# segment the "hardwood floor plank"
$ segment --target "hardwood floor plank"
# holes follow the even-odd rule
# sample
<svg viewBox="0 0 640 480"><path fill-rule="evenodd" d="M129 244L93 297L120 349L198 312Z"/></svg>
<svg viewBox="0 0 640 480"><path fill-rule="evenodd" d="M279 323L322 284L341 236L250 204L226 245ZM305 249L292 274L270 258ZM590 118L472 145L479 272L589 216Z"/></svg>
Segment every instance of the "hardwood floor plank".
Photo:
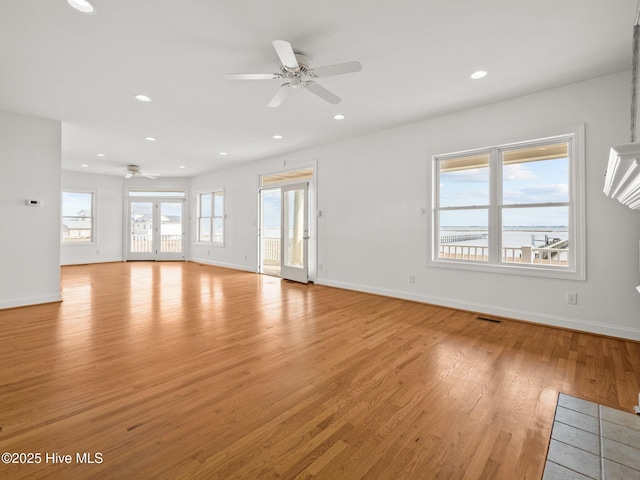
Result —
<svg viewBox="0 0 640 480"><path fill-rule="evenodd" d="M541 479L558 392L565 393L629 411L637 400L640 382L640 343L501 319L500 324L478 320L476 314L407 301L313 285L289 283L276 278L192 263L157 263L137 262L62 267L62 303L0 310L0 452L33 452L74 456L72 464L0 464L0 478L23 479L295 479ZM102 454L102 463L78 464L75 453Z"/></svg>

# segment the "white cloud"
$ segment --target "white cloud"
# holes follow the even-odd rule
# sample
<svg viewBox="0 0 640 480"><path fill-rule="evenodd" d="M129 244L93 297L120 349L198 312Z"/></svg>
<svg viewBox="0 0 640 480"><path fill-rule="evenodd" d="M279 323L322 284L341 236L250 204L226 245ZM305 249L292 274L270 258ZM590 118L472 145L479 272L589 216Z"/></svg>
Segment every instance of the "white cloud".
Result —
<svg viewBox="0 0 640 480"><path fill-rule="evenodd" d="M480 168L476 169L468 169L442 173L440 177L442 183L488 183L489 179L489 173L488 168Z"/></svg>
<svg viewBox="0 0 640 480"><path fill-rule="evenodd" d="M569 189L567 184L551 184L549 185L540 185L526 188L522 189L522 192L528 195L541 196L549 195L550 196L557 196L561 195L567 197Z"/></svg>
<svg viewBox="0 0 640 480"><path fill-rule="evenodd" d="M520 163L517 164L505 165L503 169L503 180L510 181L523 180L527 180L537 178L539 177L525 165Z"/></svg>
<svg viewBox="0 0 640 480"><path fill-rule="evenodd" d="M568 201L569 195L569 188L567 184L548 184L546 185L537 185L529 187L525 187L518 190L514 190L504 191L503 195L505 203L540 203L561 202Z"/></svg>

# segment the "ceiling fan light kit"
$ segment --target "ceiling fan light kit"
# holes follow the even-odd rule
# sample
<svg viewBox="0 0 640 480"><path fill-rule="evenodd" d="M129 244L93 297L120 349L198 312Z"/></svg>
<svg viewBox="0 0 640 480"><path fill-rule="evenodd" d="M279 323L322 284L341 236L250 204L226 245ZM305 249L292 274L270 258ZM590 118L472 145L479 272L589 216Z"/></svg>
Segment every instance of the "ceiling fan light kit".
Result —
<svg viewBox="0 0 640 480"><path fill-rule="evenodd" d="M97 11L96 7L92 3L87 0L67 0L68 4L73 8L85 14L92 15L96 13Z"/></svg>
<svg viewBox="0 0 640 480"><path fill-rule="evenodd" d="M308 91L331 104L338 104L342 99L314 81L315 78L332 76L342 74L359 72L362 68L360 63L355 61L312 68L309 59L303 54L295 53L290 43L283 40L274 40L272 43L281 63L280 71L275 73L239 73L227 74L226 78L232 80L270 80L281 79L286 80L268 103L268 107L274 108L280 106L292 88Z"/></svg>
<svg viewBox="0 0 640 480"><path fill-rule="evenodd" d="M124 176L124 178L143 177L155 180L161 174L143 172L138 165L128 165L126 168L127 173Z"/></svg>

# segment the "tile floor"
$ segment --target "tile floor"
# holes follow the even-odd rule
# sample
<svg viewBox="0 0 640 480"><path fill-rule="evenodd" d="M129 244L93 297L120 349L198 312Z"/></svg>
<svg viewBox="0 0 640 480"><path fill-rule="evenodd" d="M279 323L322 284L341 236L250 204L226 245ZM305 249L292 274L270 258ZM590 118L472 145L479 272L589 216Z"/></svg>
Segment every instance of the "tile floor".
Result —
<svg viewBox="0 0 640 480"><path fill-rule="evenodd" d="M593 479L598 480L640 480L640 416L600 405L561 393L558 399L543 480L566 480L570 479L583 480Z"/></svg>

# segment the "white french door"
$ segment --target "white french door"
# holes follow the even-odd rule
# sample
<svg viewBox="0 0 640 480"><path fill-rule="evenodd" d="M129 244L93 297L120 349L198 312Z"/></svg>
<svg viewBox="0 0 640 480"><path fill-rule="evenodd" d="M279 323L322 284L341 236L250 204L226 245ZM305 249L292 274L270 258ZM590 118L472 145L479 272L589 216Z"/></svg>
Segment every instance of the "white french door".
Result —
<svg viewBox="0 0 640 480"><path fill-rule="evenodd" d="M308 182L281 186L281 278L308 284L308 243L309 239L308 216Z"/></svg>
<svg viewBox="0 0 640 480"><path fill-rule="evenodd" d="M185 260L185 229L184 214L185 204L184 199L129 198L129 210L130 218L128 231L127 260Z"/></svg>

